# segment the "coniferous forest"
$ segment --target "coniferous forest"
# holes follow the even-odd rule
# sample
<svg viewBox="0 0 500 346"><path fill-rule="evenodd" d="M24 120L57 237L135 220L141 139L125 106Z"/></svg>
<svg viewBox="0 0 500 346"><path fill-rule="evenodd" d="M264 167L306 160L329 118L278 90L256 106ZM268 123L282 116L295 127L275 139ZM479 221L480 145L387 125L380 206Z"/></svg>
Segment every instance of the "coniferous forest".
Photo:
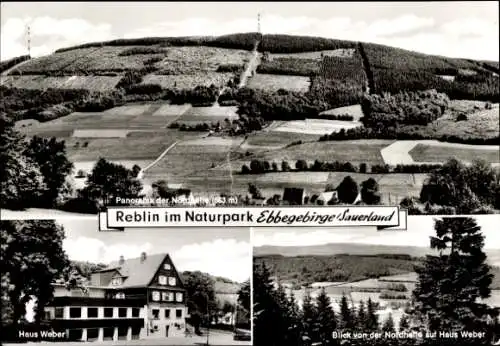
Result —
<svg viewBox="0 0 500 346"><path fill-rule="evenodd" d="M435 223L435 234L430 240L430 248L437 250L435 255L428 255L416 269L418 276L416 287L402 317L396 322L391 314L380 319L378 302L370 300L355 302L344 294L337 308L333 308L331 299L323 288L314 298L307 291L300 305L293 293L289 294L283 285L274 277L265 263L254 263L253 283L254 287L254 346L291 345L295 346L324 345L460 345L468 346L491 345L500 339L499 309L491 307L482 301L490 296L493 276L486 261L487 257L483 251L484 239L480 228L472 217L440 218Z"/></svg>

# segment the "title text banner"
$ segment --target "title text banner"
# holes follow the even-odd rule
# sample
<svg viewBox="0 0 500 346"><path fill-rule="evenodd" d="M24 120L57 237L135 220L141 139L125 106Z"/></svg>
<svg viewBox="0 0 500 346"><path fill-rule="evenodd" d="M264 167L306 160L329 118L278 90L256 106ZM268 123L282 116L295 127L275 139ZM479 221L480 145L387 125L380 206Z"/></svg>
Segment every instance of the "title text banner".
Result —
<svg viewBox="0 0 500 346"><path fill-rule="evenodd" d="M135 207L108 207L106 215L107 227L112 228L145 227L291 227L296 226L305 227L363 226L375 226L394 227L400 225L400 215L399 208L395 206L333 206L331 207L251 207L181 208L173 207L169 208Z"/></svg>

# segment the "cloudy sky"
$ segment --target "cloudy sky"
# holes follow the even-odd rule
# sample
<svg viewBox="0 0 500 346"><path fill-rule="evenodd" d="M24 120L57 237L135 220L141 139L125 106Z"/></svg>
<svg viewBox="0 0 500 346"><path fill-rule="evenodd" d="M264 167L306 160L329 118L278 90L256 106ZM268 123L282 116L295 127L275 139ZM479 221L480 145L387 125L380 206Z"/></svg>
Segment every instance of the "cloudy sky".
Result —
<svg viewBox="0 0 500 346"><path fill-rule="evenodd" d="M430 216L409 216L407 230L405 231L377 231L375 227L309 228L284 230L280 228L254 228L252 243L255 246L269 245L280 246L308 246L332 243L355 243L384 245L429 247L429 236L435 235L434 224L435 217ZM500 215L478 215L475 216L485 238L485 249L493 250L496 249L500 250L500 232L498 232L498 226L500 219Z"/></svg>
<svg viewBox="0 0 500 346"><path fill-rule="evenodd" d="M251 253L249 229L243 228L199 228L193 229L181 228L163 229L159 228L139 229L128 229L123 232L98 232L98 222L96 218L87 218L85 219L62 219L57 222L65 228L66 238L63 245L70 259L74 260L107 263L118 260L121 255L127 258L139 257L143 251L150 254L163 253L169 253L178 270L198 270L214 275L226 277L235 281L242 282L248 279L251 274Z"/></svg>
<svg viewBox="0 0 500 346"><path fill-rule="evenodd" d="M27 42L26 28L28 24L31 28L32 56L48 54L58 48L86 42L123 38L155 36L216 35L257 30L257 13L262 13L262 32L307 35L381 43L430 54L479 59L499 60L499 10L497 1L458 2L338 3L292 2L288 3L266 2L251 3L181 2L170 3L126 2L70 2L2 2L1 7L1 58L5 59L27 53Z"/></svg>

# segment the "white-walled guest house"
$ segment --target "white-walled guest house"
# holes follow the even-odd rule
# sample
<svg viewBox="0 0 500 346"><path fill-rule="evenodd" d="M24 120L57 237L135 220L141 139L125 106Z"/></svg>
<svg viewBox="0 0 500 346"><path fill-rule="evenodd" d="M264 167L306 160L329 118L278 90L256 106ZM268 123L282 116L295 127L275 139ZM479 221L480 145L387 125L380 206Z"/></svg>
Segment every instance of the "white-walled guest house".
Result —
<svg viewBox="0 0 500 346"><path fill-rule="evenodd" d="M88 291L84 293L79 289L69 291L62 285L55 285L54 299L46 309L46 319L49 320L55 330L64 331L69 339L87 341L124 340L155 338L161 338L184 335L187 313L185 290L180 277L169 255L165 254L157 254L149 256L142 252L141 257L129 259L120 258L118 262L111 263L108 267L92 274Z"/></svg>

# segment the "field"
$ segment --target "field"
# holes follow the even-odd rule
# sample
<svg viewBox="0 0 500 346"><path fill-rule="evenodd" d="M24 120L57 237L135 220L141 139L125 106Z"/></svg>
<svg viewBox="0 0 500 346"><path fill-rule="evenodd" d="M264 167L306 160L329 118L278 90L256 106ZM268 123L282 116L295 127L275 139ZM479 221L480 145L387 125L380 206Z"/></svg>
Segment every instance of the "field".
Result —
<svg viewBox="0 0 500 346"><path fill-rule="evenodd" d="M177 122L182 123L190 122L191 123L214 122L218 122L223 123L226 119L230 120L238 118L237 112L237 107L221 107L214 106L210 107L192 107L186 110L178 120L177 118Z"/></svg>
<svg viewBox="0 0 500 346"><path fill-rule="evenodd" d="M342 115L348 115L353 116L354 120L358 121L364 116L360 105L351 105L353 106L348 106L336 108L322 112L319 114L320 116L325 115L333 115L337 116Z"/></svg>
<svg viewBox="0 0 500 346"><path fill-rule="evenodd" d="M184 178L179 181L174 179L190 175L194 175L204 177L208 174L207 171L227 161L231 150L238 147L243 139L238 139L211 137L183 141L175 146L156 164L147 171L146 178L153 180L156 179L166 179L170 182L175 183L184 183Z"/></svg>
<svg viewBox="0 0 500 346"><path fill-rule="evenodd" d="M260 131L256 133L248 135L247 140L243 143L242 148L246 148L250 151L257 150L276 149L284 147L298 141L307 142L315 142L319 140L319 135L299 133L272 131L273 125L269 131ZM275 122L277 128L284 122Z"/></svg>
<svg viewBox="0 0 500 346"><path fill-rule="evenodd" d="M415 148L410 151L410 154L415 161L420 162L443 162L451 158L455 158L461 161L470 162L476 159L481 159L491 163L496 163L500 162L499 154L499 150L484 150L479 147L476 149L446 147L444 146L438 146L418 144Z"/></svg>
<svg viewBox="0 0 500 346"><path fill-rule="evenodd" d="M361 126L361 123L350 121L323 120L319 119L306 119L304 120L289 121L271 130L274 132L281 132L302 133L316 135L321 135L330 134L333 132L337 132L343 129L347 130L353 128Z"/></svg>
<svg viewBox="0 0 500 346"><path fill-rule="evenodd" d="M180 105L173 105L165 104L167 105L163 105L154 112L152 114L153 116L164 117L174 117L176 118L184 114L184 113L192 106L188 104Z"/></svg>
<svg viewBox="0 0 500 346"><path fill-rule="evenodd" d="M202 46L198 47L194 46L187 46L183 47L171 47L167 49L166 58L154 65L159 68L159 74L189 74L201 71L216 71L222 65L244 65L246 60L250 58L250 52L243 50L236 50Z"/></svg>
<svg viewBox="0 0 500 346"><path fill-rule="evenodd" d="M274 58L286 58L307 59L312 59L316 60L321 61L324 56L329 56L349 58L353 56L355 49L351 48L346 49L337 49L333 50L315 51L298 53L282 54L273 53L272 56Z"/></svg>
<svg viewBox="0 0 500 346"><path fill-rule="evenodd" d="M66 51L47 56L34 59L21 66L18 71L24 74L36 74L60 71L67 73L86 71L95 72L137 70L143 68L148 59L156 57L161 60L155 64L157 68L174 73L188 73L188 71L215 71L220 65L229 64L243 65L249 53L246 51L203 46L195 47L172 47L162 48L157 45L150 45L159 49L148 54L119 55L132 48L140 48L144 46L110 46L83 48Z"/></svg>
<svg viewBox="0 0 500 346"><path fill-rule="evenodd" d="M248 86L249 88L276 91L280 89L295 91L305 92L309 90L309 77L297 76L280 75L268 74L257 74L249 79Z"/></svg>
<svg viewBox="0 0 500 346"><path fill-rule="evenodd" d="M121 77L111 76L75 76L53 77L46 77L42 75L25 75L23 76L12 76L2 77L1 84L9 87L23 89L46 89L50 88L59 89L85 89L93 91L104 91L114 89Z"/></svg>
<svg viewBox="0 0 500 346"><path fill-rule="evenodd" d="M143 78L142 84L158 84L165 89L192 89L197 86L206 86L208 87L213 84L219 88L224 86L233 78L233 74L229 73L207 72L199 72L194 74L170 75L151 74L147 75Z"/></svg>
<svg viewBox="0 0 500 346"><path fill-rule="evenodd" d="M430 130L437 136L447 135L460 137L485 138L489 138L498 137L500 132L500 113L498 104L493 104L492 109L486 110L484 102L464 101L453 101L450 109L445 115L428 126ZM467 120L457 121L457 115L462 112L467 114Z"/></svg>
<svg viewBox="0 0 500 346"><path fill-rule="evenodd" d="M284 75L301 76L308 77L311 75L317 75L320 70L320 63L315 59L292 58L286 57L288 58L282 57L284 58L277 58L272 60L262 61L258 67L256 72L259 74L267 74Z"/></svg>
<svg viewBox="0 0 500 346"><path fill-rule="evenodd" d="M354 164L364 163L371 164L384 164L380 150L393 142L389 140L354 140L347 142L340 141L338 142L315 142L296 145L280 150L258 154L258 158L273 161L289 160L290 164L294 164L297 160L302 159L311 162L318 160L331 162L332 161L350 162Z"/></svg>

